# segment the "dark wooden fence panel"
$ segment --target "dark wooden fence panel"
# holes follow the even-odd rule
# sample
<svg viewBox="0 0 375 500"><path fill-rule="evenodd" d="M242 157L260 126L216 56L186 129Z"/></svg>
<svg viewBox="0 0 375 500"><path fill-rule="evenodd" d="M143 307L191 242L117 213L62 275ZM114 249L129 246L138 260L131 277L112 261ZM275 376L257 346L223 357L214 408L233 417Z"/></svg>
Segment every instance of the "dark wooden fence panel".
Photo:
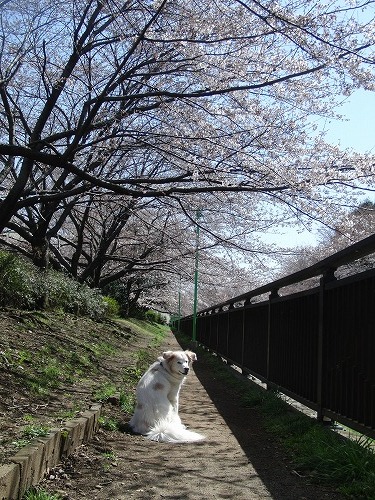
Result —
<svg viewBox="0 0 375 500"><path fill-rule="evenodd" d="M219 312L218 315L217 332L218 330L218 345L217 349L218 353L224 357L228 357L228 316L227 312Z"/></svg>
<svg viewBox="0 0 375 500"><path fill-rule="evenodd" d="M233 309L228 311L228 330L230 334L228 345L228 353L227 355L228 359L238 366L242 367L243 347L243 319L244 311L239 309Z"/></svg>
<svg viewBox="0 0 375 500"><path fill-rule="evenodd" d="M199 330L198 332L197 330L197 341L204 345L209 346L211 342L211 317L209 316L203 316L200 321Z"/></svg>
<svg viewBox="0 0 375 500"><path fill-rule="evenodd" d="M335 272L338 268L375 251L375 235L374 235L313 265L308 268L211 307L199 312L196 318L198 342L242 368L243 373L249 373L257 377L268 385L276 388L317 411L318 418L329 417L375 438L375 269L336 280ZM298 293L278 296L282 288L320 275L320 285L312 289ZM181 330L189 335L192 331L193 317L189 316L180 320ZM263 297L268 292L268 300L250 303L256 297Z"/></svg>
<svg viewBox="0 0 375 500"><path fill-rule="evenodd" d="M371 272L328 284L326 288L325 299L323 363L324 377L323 407L337 415L337 417L343 416L349 420L371 428L375 428L375 279Z"/></svg>
<svg viewBox="0 0 375 500"><path fill-rule="evenodd" d="M180 327L181 331L188 332L191 334L193 327L193 318L191 317L188 317L180 319Z"/></svg>
<svg viewBox="0 0 375 500"><path fill-rule="evenodd" d="M219 350L218 349L218 330L219 316L217 315L212 315L214 316L209 316L210 328L210 343L206 345L212 350L215 351Z"/></svg>
<svg viewBox="0 0 375 500"><path fill-rule="evenodd" d="M270 334L269 367L268 379L281 388L315 404L317 403L317 367L319 320L319 290L315 289L306 294L299 294L272 300L270 308Z"/></svg>
<svg viewBox="0 0 375 500"><path fill-rule="evenodd" d="M267 379L268 333L268 320L269 308L268 303L259 303L244 308L244 332L243 361L242 368L247 372L257 377L263 381Z"/></svg>

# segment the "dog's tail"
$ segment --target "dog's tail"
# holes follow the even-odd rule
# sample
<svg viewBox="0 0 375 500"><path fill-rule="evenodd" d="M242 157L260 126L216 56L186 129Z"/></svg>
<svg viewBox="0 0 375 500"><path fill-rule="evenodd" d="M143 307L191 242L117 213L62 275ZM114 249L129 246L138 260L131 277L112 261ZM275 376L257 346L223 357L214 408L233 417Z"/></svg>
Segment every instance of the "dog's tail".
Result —
<svg viewBox="0 0 375 500"><path fill-rule="evenodd" d="M173 443L189 443L198 442L204 440L205 436L193 431L186 429L184 425L178 422L173 422L166 420L161 420L157 422L147 434L146 437L151 440L155 441Z"/></svg>

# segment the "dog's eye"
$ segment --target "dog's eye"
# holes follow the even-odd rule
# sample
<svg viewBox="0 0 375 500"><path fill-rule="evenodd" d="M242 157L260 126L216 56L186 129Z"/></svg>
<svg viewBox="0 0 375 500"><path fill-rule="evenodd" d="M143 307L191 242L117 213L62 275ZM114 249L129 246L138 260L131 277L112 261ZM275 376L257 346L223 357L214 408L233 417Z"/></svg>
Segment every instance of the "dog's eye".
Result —
<svg viewBox="0 0 375 500"><path fill-rule="evenodd" d="M177 364L184 364L180 361L177 361Z"/></svg>

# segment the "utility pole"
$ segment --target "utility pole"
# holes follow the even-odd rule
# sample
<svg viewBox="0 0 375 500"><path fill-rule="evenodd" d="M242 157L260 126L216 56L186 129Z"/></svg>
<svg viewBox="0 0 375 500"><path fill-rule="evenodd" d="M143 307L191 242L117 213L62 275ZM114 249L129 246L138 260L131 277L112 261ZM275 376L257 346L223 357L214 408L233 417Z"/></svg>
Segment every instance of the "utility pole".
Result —
<svg viewBox="0 0 375 500"><path fill-rule="evenodd" d="M197 208L196 215L196 237L195 256L195 260L194 283L194 291L193 314L193 318L192 341L196 343L197 321L197 312L198 290L198 275L199 253L199 227L198 220L201 216L201 210Z"/></svg>

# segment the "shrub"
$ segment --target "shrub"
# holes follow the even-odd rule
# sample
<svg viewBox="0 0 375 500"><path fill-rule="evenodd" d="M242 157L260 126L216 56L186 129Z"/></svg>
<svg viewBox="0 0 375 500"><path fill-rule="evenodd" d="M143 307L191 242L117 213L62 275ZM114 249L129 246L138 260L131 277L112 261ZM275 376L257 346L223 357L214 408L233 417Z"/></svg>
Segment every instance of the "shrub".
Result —
<svg viewBox="0 0 375 500"><path fill-rule="evenodd" d="M27 308L32 308L36 300L37 293L35 289L35 285L33 277L33 267L31 263L7 252L0 251L0 306L17 306Z"/></svg>
<svg viewBox="0 0 375 500"><path fill-rule="evenodd" d="M157 313L156 312L152 310L148 310L147 312L146 310L145 316L146 320L152 322L156 322Z"/></svg>
<svg viewBox="0 0 375 500"><path fill-rule="evenodd" d="M108 308L99 290L91 288L85 284L79 283L62 272L51 270L41 270L25 259L7 252L0 251L0 306L11 306L30 310L35 309L59 309L79 315L87 315L97 319L103 317L107 312ZM111 304L112 310L116 307Z"/></svg>
<svg viewBox="0 0 375 500"><path fill-rule="evenodd" d="M152 310L147 310L145 314L145 319L150 322L155 323L162 324L166 324L166 320L159 312Z"/></svg>
<svg viewBox="0 0 375 500"><path fill-rule="evenodd" d="M118 317L120 313L120 306L117 300L113 298L108 296L104 296L103 299L104 302L106 315L110 317Z"/></svg>

